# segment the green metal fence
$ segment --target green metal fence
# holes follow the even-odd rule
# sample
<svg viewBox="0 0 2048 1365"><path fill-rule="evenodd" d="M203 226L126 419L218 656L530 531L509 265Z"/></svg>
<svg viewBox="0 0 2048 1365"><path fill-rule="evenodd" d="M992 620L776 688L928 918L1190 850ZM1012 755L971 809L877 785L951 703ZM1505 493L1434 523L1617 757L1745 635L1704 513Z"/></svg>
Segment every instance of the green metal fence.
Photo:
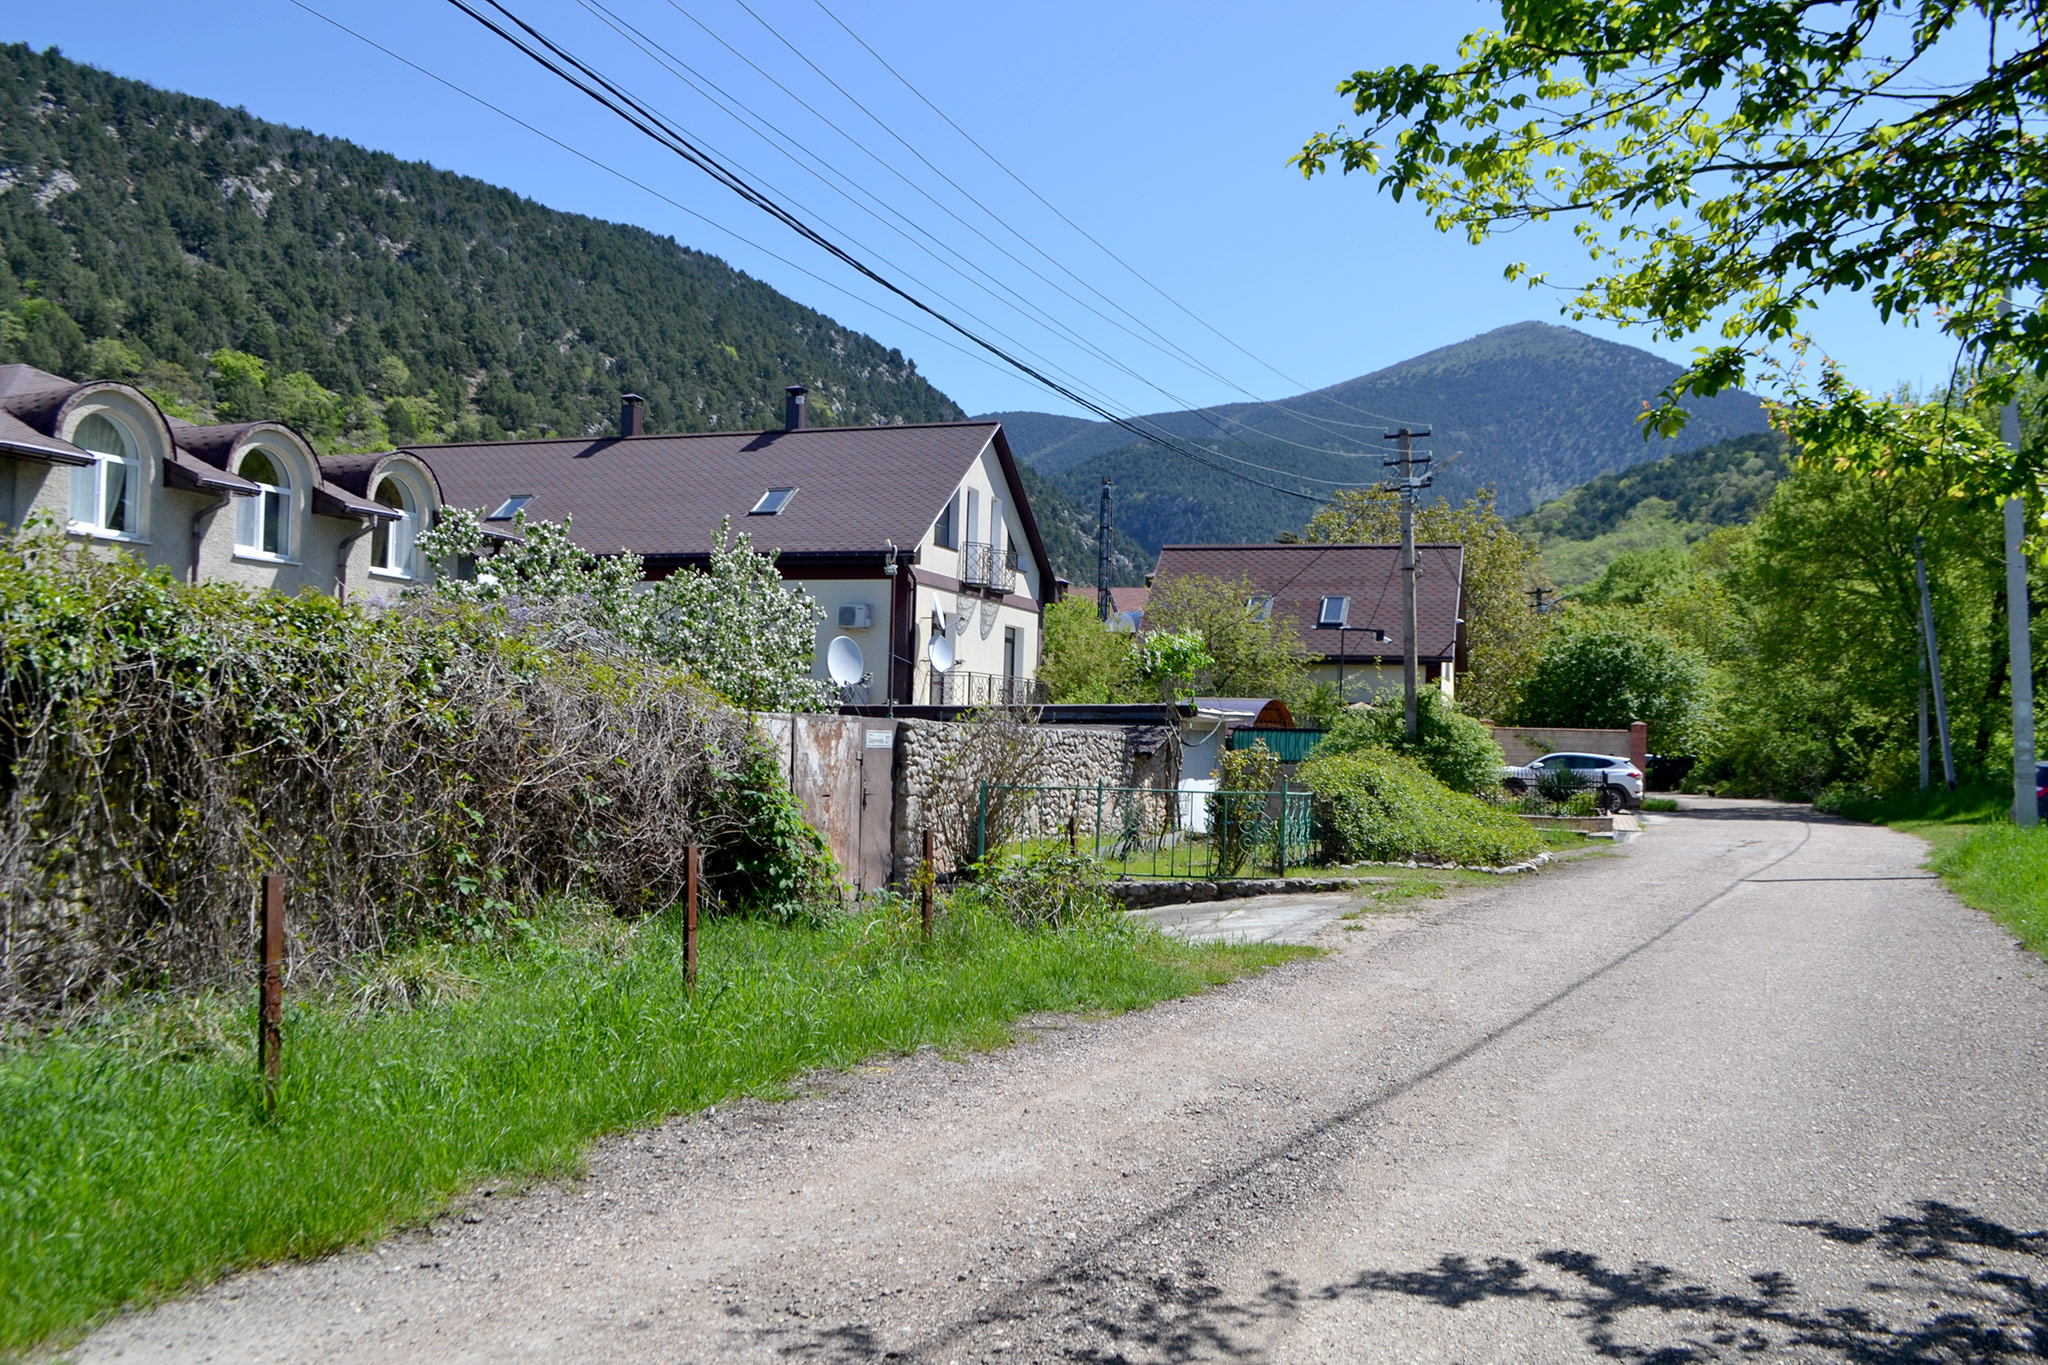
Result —
<svg viewBox="0 0 2048 1365"><path fill-rule="evenodd" d="M1324 731L1302 728L1245 726L1229 732L1228 746L1231 751L1247 750L1255 746L1265 747L1283 762L1296 763L1305 760L1324 737Z"/></svg>
<svg viewBox="0 0 2048 1365"><path fill-rule="evenodd" d="M1112 876L1214 879L1273 876L1323 860L1310 792L1290 789L1285 781L1274 791L1207 791L1142 787L981 784L975 827L977 860L1008 846L1033 851L1071 846L1096 858Z"/></svg>

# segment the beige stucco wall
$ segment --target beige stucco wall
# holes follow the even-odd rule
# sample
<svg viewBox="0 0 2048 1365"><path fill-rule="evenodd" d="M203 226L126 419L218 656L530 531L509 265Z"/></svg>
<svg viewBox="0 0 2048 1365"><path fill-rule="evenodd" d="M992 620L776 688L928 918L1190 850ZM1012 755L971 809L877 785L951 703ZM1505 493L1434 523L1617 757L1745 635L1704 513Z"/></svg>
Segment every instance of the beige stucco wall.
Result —
<svg viewBox="0 0 2048 1365"><path fill-rule="evenodd" d="M1403 687L1403 669L1399 662L1388 664L1347 662L1343 668L1343 690L1351 702L1369 701L1376 695L1399 694ZM1418 665L1418 682L1436 686L1448 697L1455 697L1455 666L1447 662L1441 668L1440 676L1432 681L1428 680L1429 665ZM1310 664L1306 671L1311 682L1338 685L1340 666L1332 662Z"/></svg>

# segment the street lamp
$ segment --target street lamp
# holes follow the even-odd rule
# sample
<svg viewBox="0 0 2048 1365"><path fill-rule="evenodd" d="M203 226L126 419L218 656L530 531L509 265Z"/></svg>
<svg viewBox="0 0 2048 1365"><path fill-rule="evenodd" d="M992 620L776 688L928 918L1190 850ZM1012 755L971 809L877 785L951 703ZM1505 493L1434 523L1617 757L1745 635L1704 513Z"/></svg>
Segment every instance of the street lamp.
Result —
<svg viewBox="0 0 2048 1365"><path fill-rule="evenodd" d="M1385 643L1390 638L1383 629L1373 628L1351 627L1347 625L1339 625L1335 627L1339 633L1340 643L1338 689L1340 706L1346 704L1345 683L1345 676L1348 648L1347 635L1355 630L1370 634L1376 642Z"/></svg>

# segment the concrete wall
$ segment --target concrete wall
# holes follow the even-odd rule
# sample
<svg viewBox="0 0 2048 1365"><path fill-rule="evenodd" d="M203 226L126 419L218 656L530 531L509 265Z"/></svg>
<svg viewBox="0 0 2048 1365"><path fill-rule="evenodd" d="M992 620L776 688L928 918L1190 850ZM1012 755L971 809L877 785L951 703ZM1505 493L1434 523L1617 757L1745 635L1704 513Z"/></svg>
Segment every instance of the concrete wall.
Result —
<svg viewBox="0 0 2048 1365"><path fill-rule="evenodd" d="M1641 771L1647 760L1646 723L1636 722L1630 729L1605 729L1550 727L1493 727L1494 740L1501 745L1507 762L1512 765L1523 765L1554 751L1579 752L1629 757Z"/></svg>

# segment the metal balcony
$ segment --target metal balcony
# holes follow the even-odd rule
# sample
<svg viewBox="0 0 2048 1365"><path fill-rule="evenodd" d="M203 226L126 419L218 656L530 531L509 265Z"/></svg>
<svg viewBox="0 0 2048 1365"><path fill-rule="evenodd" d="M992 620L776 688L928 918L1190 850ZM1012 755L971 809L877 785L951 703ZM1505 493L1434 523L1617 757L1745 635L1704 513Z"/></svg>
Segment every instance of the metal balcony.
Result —
<svg viewBox="0 0 2048 1365"><path fill-rule="evenodd" d="M989 542L963 542L960 550L962 586L1004 595L1014 590L1017 576L1018 550L1014 542L1004 546L1000 553Z"/></svg>
<svg viewBox="0 0 2048 1365"><path fill-rule="evenodd" d="M927 668L928 705L1020 707L1045 704L1048 690L1037 679L973 672L957 668L943 672Z"/></svg>

